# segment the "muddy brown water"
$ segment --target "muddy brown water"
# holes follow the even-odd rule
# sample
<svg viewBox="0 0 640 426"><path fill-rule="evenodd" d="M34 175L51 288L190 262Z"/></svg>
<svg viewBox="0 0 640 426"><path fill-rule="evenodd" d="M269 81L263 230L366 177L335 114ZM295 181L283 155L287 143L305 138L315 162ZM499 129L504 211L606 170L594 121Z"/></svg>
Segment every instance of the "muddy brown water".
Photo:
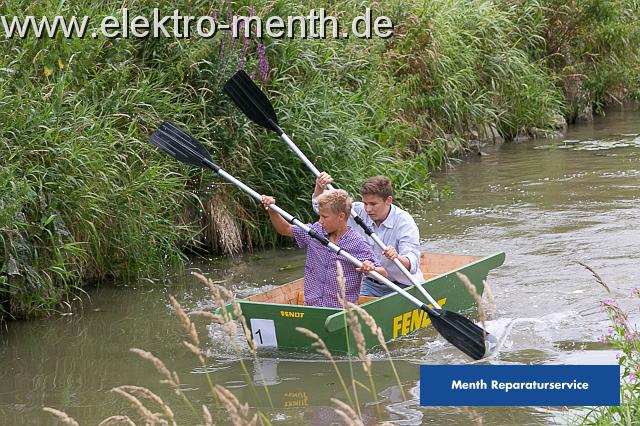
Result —
<svg viewBox="0 0 640 426"><path fill-rule="evenodd" d="M505 250L506 264L488 275L495 299L495 311L487 328L501 338L500 350L483 362L495 364L506 363L562 364L615 363L617 351L598 342L608 325L598 303L609 296L577 261L586 263L600 274L636 324L639 316L638 300L627 297L632 288L639 286L640 232L640 113L611 113L589 125L573 126L563 138L510 143L482 148L485 155L474 156L452 166L435 178L439 185L451 187L454 196L412 209L419 223L424 250L482 255ZM109 415L126 414L138 419L133 409L109 389L126 384L145 386L162 396L174 410L179 424L199 424L201 404L214 405L205 372L216 382L229 387L239 399L260 410L275 424L326 424L339 421L332 409L331 397L347 400L333 365L315 354L264 353L254 360L239 333L232 339L219 327L196 321L207 356L206 371L182 345L183 334L167 299L173 293L188 311L213 307L207 290L187 273L196 269L242 296L266 290L301 275L305 255L296 249L280 249L232 259L204 259L193 262L184 273L167 276L162 284L140 283L134 286L91 290L90 297L70 315L42 320L12 322L0 335L0 425L53 424L53 417L41 410L44 405L65 411L83 424L97 424ZM430 330L420 330L389 345L400 380L399 385L382 352L372 352L376 398L358 384L356 404L367 424L387 420L400 424L475 424L474 415L488 425L516 425L568 424L581 410L557 407L475 408L475 412L453 407L419 407L419 365L425 363L462 363L468 360ZM196 415L166 386L153 366L128 351L132 346L152 352L179 374L184 392L196 409ZM337 368L348 383L354 379L368 387L370 382L358 360L337 356ZM214 412L217 424L229 423L223 410Z"/></svg>

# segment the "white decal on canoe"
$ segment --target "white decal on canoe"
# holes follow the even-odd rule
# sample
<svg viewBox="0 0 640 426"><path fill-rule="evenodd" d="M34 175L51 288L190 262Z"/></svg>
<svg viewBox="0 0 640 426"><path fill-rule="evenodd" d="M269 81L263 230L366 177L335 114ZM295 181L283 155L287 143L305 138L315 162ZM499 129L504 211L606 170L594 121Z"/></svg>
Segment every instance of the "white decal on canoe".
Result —
<svg viewBox="0 0 640 426"><path fill-rule="evenodd" d="M256 319L254 318L250 320L252 333L252 337L257 347L273 347L277 348L277 340L275 330L275 325L273 320L269 319Z"/></svg>

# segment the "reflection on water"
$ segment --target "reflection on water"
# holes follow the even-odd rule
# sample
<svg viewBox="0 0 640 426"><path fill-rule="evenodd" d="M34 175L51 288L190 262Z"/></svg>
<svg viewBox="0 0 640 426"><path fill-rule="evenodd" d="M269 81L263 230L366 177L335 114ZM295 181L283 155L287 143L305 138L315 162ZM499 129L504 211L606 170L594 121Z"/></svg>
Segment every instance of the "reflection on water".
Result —
<svg viewBox="0 0 640 426"><path fill-rule="evenodd" d="M622 306L631 312L631 322L638 322L637 300L626 298L631 288L637 286L640 232L635 219L640 216L640 114L612 114L589 125L574 127L564 139L505 144L483 148L484 155L471 158L437 176L437 181L452 188L454 196L415 209L425 250L468 254L507 253L506 263L489 274L497 311L486 326L499 340L498 351L482 362L493 363L615 363L616 352L597 341L608 325L598 305L605 292L576 260L590 265L609 283ZM254 361L239 331L232 338L219 326L196 321L208 362L204 369L182 345L183 335L166 296L173 293L187 311L214 308L207 291L187 274L177 274L154 286L95 289L82 309L68 317L13 323L0 336L0 424L51 424L51 417L40 410L45 405L65 410L83 424L96 424L109 415L134 412L123 400L108 391L117 385L130 384L145 386L162 396L173 408L181 424L195 424L202 421L163 384L157 371L148 363L127 350L133 346L152 352L180 375L183 388L195 406L212 403L206 372L218 383L228 386L238 398L262 410L276 424L323 424L336 419L331 398L348 399L332 364L315 354L266 353ZM383 419L399 424L473 424L478 417L486 424L514 425L564 424L579 412L555 408L477 408L472 412L456 407L423 408L419 406L419 365L423 363L469 363L463 355L429 329L421 329L390 344L400 380L399 386L383 353L373 351L374 394L359 362L338 356L337 367L349 386L355 378L360 412L370 424ZM300 276L305 253L294 249L281 249L230 259L202 259L189 266L222 283L240 297L252 295ZM218 424L228 423L224 412L214 413Z"/></svg>

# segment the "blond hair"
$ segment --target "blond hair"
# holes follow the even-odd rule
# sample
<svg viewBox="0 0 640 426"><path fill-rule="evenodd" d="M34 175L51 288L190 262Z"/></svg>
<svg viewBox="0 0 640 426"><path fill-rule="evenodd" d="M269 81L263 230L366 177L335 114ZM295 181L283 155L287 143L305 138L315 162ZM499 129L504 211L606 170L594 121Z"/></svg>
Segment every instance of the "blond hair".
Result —
<svg viewBox="0 0 640 426"><path fill-rule="evenodd" d="M344 212L347 219L350 215L352 204L352 199L345 190L339 189L334 189L326 191L319 195L316 199L319 207L323 207L328 206L332 212L338 214L336 213Z"/></svg>

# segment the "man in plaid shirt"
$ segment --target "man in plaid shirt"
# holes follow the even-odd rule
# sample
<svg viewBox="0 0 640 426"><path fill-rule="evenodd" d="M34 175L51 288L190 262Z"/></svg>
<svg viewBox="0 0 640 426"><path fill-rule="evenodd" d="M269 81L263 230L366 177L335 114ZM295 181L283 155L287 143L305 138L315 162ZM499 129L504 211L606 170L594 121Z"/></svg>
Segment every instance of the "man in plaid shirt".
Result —
<svg viewBox="0 0 640 426"><path fill-rule="evenodd" d="M393 204L393 189L390 179L384 176L375 176L365 180L360 189L362 201L353 203L353 210L361 218L370 229L374 231L387 247L382 249L358 226L353 218L349 218L348 224L361 234L379 257L381 264L388 272L387 278L403 289L414 284L407 276L394 264L394 259L398 259L413 276L413 281L423 283L424 279L420 266L420 243L419 230L413 218L409 213ZM392 293L392 289L370 277L366 277L361 287L361 295L379 297ZM321 172L316 180L316 186L312 199L312 207L317 212L316 198L325 191L325 187L334 180L325 172Z"/></svg>
<svg viewBox="0 0 640 426"><path fill-rule="evenodd" d="M337 268L336 261L340 261L343 269L346 283L346 300L353 303L357 301L364 273L375 271L386 277L387 273L380 264L374 252L363 236L347 225L351 210L352 200L344 190L331 190L325 192L316 199L319 210L319 221L308 226L319 233L363 263L361 268L357 268L345 259L313 238L300 228L289 223L268 207L275 202L275 198L263 195L263 204L276 231L282 235L293 237L300 248L307 248L304 276L304 287L305 305L343 308L338 299L339 289L337 281Z"/></svg>

